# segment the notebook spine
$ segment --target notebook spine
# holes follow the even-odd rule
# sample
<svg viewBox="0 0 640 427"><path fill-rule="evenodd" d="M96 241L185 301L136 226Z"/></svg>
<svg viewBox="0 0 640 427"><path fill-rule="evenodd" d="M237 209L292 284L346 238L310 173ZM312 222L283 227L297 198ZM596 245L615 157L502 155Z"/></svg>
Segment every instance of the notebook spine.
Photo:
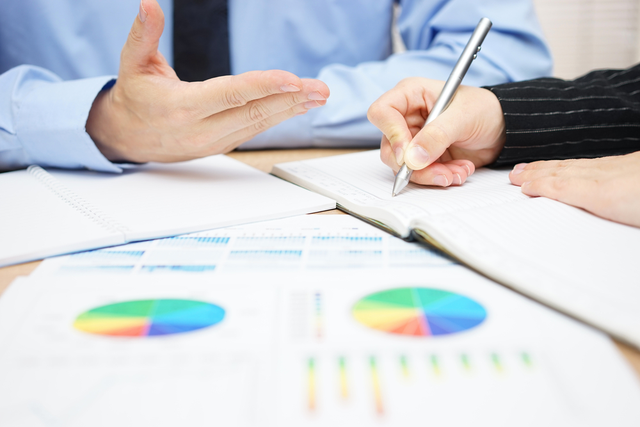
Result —
<svg viewBox="0 0 640 427"><path fill-rule="evenodd" d="M27 171L45 186L61 200L72 208L103 228L110 232L117 232L126 235L130 230L110 217L83 198L72 191L39 166L32 165L27 168Z"/></svg>

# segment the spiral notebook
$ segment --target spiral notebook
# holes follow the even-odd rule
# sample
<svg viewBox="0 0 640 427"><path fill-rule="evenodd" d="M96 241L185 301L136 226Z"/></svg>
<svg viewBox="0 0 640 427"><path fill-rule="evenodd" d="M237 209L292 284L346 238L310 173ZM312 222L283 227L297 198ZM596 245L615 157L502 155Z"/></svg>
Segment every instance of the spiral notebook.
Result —
<svg viewBox="0 0 640 427"><path fill-rule="evenodd" d="M478 169L463 186L444 188L423 187L411 184L396 197L390 196L394 177L392 171L379 160L379 150L361 153L280 164L275 166L271 173L336 200L339 207L405 238L412 236L436 245L470 267L497 281L609 332L640 349L640 229L605 220L582 210L545 198L530 198L510 183L507 170Z"/></svg>
<svg viewBox="0 0 640 427"><path fill-rule="evenodd" d="M173 164L148 164L127 169L121 174L109 174L86 171L45 170L36 165L24 170L0 174L0 266L39 259L49 256L227 226L285 217L336 208L333 200L290 184L223 155Z"/></svg>

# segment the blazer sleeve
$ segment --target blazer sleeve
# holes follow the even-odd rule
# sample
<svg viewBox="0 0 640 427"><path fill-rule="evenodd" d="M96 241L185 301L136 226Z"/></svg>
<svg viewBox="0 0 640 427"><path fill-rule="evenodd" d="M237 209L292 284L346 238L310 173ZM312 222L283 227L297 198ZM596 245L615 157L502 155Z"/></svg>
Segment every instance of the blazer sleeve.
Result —
<svg viewBox="0 0 640 427"><path fill-rule="evenodd" d="M491 166L499 166L541 160L580 158L590 158L625 154L640 150L640 64L625 70L598 70L572 81L550 78L546 78L486 87L496 95L502 107L506 126L506 143L498 158Z"/></svg>

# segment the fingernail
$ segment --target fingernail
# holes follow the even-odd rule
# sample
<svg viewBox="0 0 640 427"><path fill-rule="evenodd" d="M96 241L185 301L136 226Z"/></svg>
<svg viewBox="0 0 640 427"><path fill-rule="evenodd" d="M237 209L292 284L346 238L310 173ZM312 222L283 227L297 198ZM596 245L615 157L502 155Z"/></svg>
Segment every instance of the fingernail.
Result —
<svg viewBox="0 0 640 427"><path fill-rule="evenodd" d="M467 171L467 176L470 176L471 174L471 170L469 166L465 164L466 165L463 165Z"/></svg>
<svg viewBox="0 0 640 427"><path fill-rule="evenodd" d="M280 87L281 91L286 92L296 92L300 91L300 88L292 84L288 84Z"/></svg>
<svg viewBox="0 0 640 427"><path fill-rule="evenodd" d="M411 163L419 169L426 167L430 157L427 151L419 145L416 145L410 149L407 156L411 159Z"/></svg>
<svg viewBox="0 0 640 427"><path fill-rule="evenodd" d="M141 22L143 23L146 21L147 17L147 13L144 8L143 5L142 0L141 0L139 8L139 14L138 16Z"/></svg>
<svg viewBox="0 0 640 427"><path fill-rule="evenodd" d="M520 174L524 169L527 165L527 163L516 164L512 171L512 174L515 175Z"/></svg>
<svg viewBox="0 0 640 427"><path fill-rule="evenodd" d="M458 173L454 173L452 178L453 182L453 184L460 185L462 184L462 181L460 175Z"/></svg>
<svg viewBox="0 0 640 427"><path fill-rule="evenodd" d="M308 101L303 104L305 108L310 109L322 106L318 102L314 101Z"/></svg>
<svg viewBox="0 0 640 427"><path fill-rule="evenodd" d="M403 162L403 152L402 148L398 146L394 150L394 152L397 164L400 166L402 166Z"/></svg>
<svg viewBox="0 0 640 427"><path fill-rule="evenodd" d="M325 97L321 94L318 92L313 92L308 95L308 99L311 100L318 101L322 101L326 100L326 97Z"/></svg>
<svg viewBox="0 0 640 427"><path fill-rule="evenodd" d="M445 187L449 185L448 179L443 175L438 175L433 179L434 184L440 186Z"/></svg>

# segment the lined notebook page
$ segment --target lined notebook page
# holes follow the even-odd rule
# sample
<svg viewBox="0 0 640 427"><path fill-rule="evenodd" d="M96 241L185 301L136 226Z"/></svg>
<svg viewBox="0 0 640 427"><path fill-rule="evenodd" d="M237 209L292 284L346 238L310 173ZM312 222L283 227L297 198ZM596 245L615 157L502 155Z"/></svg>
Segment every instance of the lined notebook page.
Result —
<svg viewBox="0 0 640 427"><path fill-rule="evenodd" d="M394 177L393 171L381 162L379 156L379 149L362 153L308 160L303 162L297 162L307 167L311 167L345 183L361 190L380 200L411 204L428 215L435 215L526 199L519 189L511 185L508 178L508 172L484 169L478 171L468 179L464 186L444 188L425 188L411 183L396 197L391 196Z"/></svg>
<svg viewBox="0 0 640 427"><path fill-rule="evenodd" d="M411 222L417 218L444 214L527 199L518 188L511 185L508 179L508 171L500 171L485 169L480 170L470 177L464 186L444 188L428 188L410 184L396 197L391 196L394 176L392 171L379 160L379 149L367 152L280 164L275 166L272 173L305 187L334 198L343 206L355 213L372 218L385 224L403 237L407 237L413 227Z"/></svg>
<svg viewBox="0 0 640 427"><path fill-rule="evenodd" d="M85 171L48 171L74 192L85 198L111 218L122 225L127 241L154 238L244 223L278 218L334 208L336 204L331 200L285 182L225 156L221 155L175 164L149 164L126 170L121 174L89 173Z"/></svg>
<svg viewBox="0 0 640 427"><path fill-rule="evenodd" d="M124 243L124 237L119 233L107 230L63 201L33 175L26 170L0 174L0 198L2 202L0 228L0 266L38 259L48 256L72 252L86 248L88 243L92 246L104 246Z"/></svg>

